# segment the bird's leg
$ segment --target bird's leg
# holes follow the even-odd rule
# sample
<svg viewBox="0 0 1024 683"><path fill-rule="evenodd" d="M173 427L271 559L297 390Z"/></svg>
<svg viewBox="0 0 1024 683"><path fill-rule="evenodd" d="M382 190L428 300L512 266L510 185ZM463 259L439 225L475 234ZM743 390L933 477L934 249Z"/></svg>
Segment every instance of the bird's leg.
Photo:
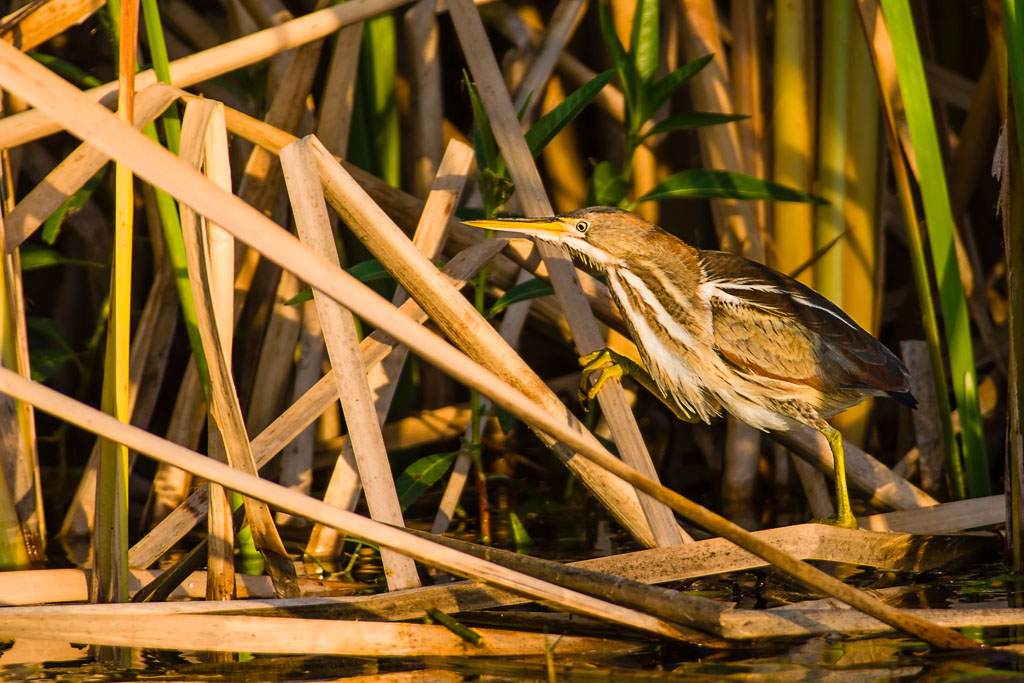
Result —
<svg viewBox="0 0 1024 683"><path fill-rule="evenodd" d="M816 427L825 437L829 444L834 460L834 464L836 499L836 513L828 518L819 521L838 526L856 529L857 523L850 505L845 468L845 460L843 440L841 433L825 421Z"/></svg>
<svg viewBox="0 0 1024 683"><path fill-rule="evenodd" d="M581 356L578 361L583 368L578 393L579 400L584 410L589 410L590 403L597 395L607 380L614 378L618 379L624 374L630 376L661 401L681 420L692 423L701 421L696 414L684 410L676 401L664 394L646 369L629 358L607 348ZM590 384L590 379L596 372L600 372L592 387Z"/></svg>

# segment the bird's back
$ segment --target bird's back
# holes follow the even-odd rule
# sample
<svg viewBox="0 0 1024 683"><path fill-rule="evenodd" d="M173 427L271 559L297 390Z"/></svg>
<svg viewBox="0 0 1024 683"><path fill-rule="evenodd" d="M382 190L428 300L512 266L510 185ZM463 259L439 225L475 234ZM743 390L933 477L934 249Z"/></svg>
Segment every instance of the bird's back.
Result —
<svg viewBox="0 0 1024 683"><path fill-rule="evenodd" d="M894 354L829 300L796 280L754 261L719 251L699 251L699 257L712 309L716 342L720 353L741 371L800 382L823 392L890 393L901 399L909 399L909 372Z"/></svg>

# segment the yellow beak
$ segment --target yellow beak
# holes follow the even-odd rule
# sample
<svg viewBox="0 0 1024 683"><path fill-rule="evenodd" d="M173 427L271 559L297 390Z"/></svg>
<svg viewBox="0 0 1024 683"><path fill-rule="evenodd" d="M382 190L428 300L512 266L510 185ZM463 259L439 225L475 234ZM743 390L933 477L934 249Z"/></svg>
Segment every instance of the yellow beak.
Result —
<svg viewBox="0 0 1024 683"><path fill-rule="evenodd" d="M557 237L571 232L571 228L562 219L555 217L547 218L518 218L488 219L464 221L466 225L479 228L508 232L517 232L528 235L534 235L544 237Z"/></svg>

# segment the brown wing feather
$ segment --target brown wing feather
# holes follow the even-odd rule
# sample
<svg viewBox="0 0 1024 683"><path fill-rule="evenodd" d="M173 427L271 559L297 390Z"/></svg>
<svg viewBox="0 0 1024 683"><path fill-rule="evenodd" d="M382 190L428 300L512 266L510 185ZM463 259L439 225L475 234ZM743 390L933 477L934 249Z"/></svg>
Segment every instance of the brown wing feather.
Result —
<svg viewBox="0 0 1024 683"><path fill-rule="evenodd" d="M723 252L701 251L700 258L706 277L723 295L712 297L713 325L719 352L733 365L752 374L788 379L821 389L844 388L871 388L892 392L902 392L908 389L908 373L904 366L888 349L860 327L833 303L804 285L761 264Z"/></svg>

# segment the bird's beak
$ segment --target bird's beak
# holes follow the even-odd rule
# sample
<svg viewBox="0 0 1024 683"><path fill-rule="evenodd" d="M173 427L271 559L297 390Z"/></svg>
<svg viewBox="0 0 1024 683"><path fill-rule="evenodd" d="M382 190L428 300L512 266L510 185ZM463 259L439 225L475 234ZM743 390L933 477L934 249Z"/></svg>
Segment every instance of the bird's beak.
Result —
<svg viewBox="0 0 1024 683"><path fill-rule="evenodd" d="M561 219L554 217L547 217L545 218L516 218L490 219L463 221L467 225L484 229L489 229L508 232L513 232L542 237L556 238L572 231Z"/></svg>

